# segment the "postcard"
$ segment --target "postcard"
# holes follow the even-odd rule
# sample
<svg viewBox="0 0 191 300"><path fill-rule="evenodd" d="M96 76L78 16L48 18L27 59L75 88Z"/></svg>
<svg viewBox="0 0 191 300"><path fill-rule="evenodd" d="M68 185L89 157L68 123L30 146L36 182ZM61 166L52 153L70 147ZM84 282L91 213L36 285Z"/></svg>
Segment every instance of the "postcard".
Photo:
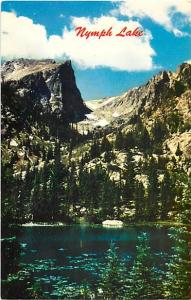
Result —
<svg viewBox="0 0 191 300"><path fill-rule="evenodd" d="M38 1L2 1L1 6L1 44L2 158L1 162L2 182L1 221L1 258L2 274L1 299L105 299L109 300L170 299L191 299L191 279L189 246L190 242L191 197L191 0L164 0L158 1L144 0L106 1Z"/></svg>

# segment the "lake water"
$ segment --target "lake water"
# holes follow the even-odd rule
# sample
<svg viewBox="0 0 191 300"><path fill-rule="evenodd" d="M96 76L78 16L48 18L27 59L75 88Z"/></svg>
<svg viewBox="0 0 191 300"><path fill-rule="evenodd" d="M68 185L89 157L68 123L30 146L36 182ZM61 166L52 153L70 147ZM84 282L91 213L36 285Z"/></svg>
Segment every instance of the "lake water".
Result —
<svg viewBox="0 0 191 300"><path fill-rule="evenodd" d="M152 252L158 254L158 259L157 263L160 267L164 265L164 261L165 253L169 254L171 247L171 242L169 238L167 228L143 227L105 228L101 226L92 227L88 226L72 225L74 226L50 227L22 227L19 231L17 238L22 248L22 252L20 258L20 269L32 271L35 281L39 281L43 287L44 291L53 298L59 297L63 286L70 288L87 282L93 285L99 280L100 273L103 271L104 267L106 251L109 249L111 241L114 241L118 249L119 254L128 264L132 264L134 258L136 254L136 248L137 236L142 232L146 232L150 235ZM164 254L162 259L160 254L162 251Z"/></svg>

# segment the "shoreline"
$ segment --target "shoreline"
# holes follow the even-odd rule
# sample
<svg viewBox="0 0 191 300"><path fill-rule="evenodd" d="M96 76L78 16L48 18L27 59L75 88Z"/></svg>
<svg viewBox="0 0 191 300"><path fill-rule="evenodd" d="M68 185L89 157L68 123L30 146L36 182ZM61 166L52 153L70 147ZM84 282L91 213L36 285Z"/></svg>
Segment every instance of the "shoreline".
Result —
<svg viewBox="0 0 191 300"><path fill-rule="evenodd" d="M142 227L146 226L151 227L151 226L165 227L175 226L176 227L180 227L184 226L191 227L191 224L185 224L177 222L169 221L157 221L155 222L138 222L132 223L134 222L128 223L124 223L123 226L117 227L119 226L107 226L107 228L124 228L130 226ZM83 226L98 227L96 226L106 227L101 224L91 223L69 223L57 222L53 223L45 222L38 222L32 223L34 222L29 222L27 223L20 224L17 226L22 227L54 227L73 226Z"/></svg>

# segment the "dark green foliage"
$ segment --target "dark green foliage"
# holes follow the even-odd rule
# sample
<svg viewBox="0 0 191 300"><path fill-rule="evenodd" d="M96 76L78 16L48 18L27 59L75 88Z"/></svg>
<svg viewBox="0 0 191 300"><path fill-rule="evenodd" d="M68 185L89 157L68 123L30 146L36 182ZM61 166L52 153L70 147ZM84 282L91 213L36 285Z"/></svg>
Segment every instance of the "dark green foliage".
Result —
<svg viewBox="0 0 191 300"><path fill-rule="evenodd" d="M107 164L108 163L115 159L116 157L114 153L115 152L110 151L109 152L105 152L104 155L104 160Z"/></svg>
<svg viewBox="0 0 191 300"><path fill-rule="evenodd" d="M21 249L19 244L16 239L16 237L9 237L11 238L6 238L2 239L1 244L1 259L3 262L2 266L1 273L2 280L5 280L7 277L9 273L16 273L19 269L18 264L18 260L20 253Z"/></svg>
<svg viewBox="0 0 191 300"><path fill-rule="evenodd" d="M90 151L89 155L90 153L90 158L93 159L99 157L101 152L100 151L100 146L99 141L98 141L95 139L94 139L92 144L91 147Z"/></svg>
<svg viewBox="0 0 191 300"><path fill-rule="evenodd" d="M30 273L29 273L25 271L20 271L15 274L13 274L9 275L8 279L2 281L2 295L3 299L45 299L42 292L40 285L37 283L33 284L33 279Z"/></svg>
<svg viewBox="0 0 191 300"><path fill-rule="evenodd" d="M115 148L119 150L124 149L124 139L123 135L121 131L119 131L116 136L115 144Z"/></svg>
<svg viewBox="0 0 191 300"><path fill-rule="evenodd" d="M176 219L184 224L189 224L191 219L191 180L183 170L177 170L177 171L174 175L175 186L176 202L175 200L177 213Z"/></svg>
<svg viewBox="0 0 191 300"><path fill-rule="evenodd" d="M169 129L170 133L174 133L178 131L179 129L180 131L183 125L184 127L183 119L181 115L176 111L172 112L168 115L166 122L167 122L167 125Z"/></svg>
<svg viewBox="0 0 191 300"><path fill-rule="evenodd" d="M142 221L145 219L146 212L145 201L145 191L144 187L142 183L138 181L136 181L135 184L135 220Z"/></svg>
<svg viewBox="0 0 191 300"><path fill-rule="evenodd" d="M170 236L174 243L173 250L173 254L170 259L170 262L167 263L167 270L165 275L165 279L163 283L164 295L165 299L190 299L191 293L191 265L190 260L189 245L188 245L190 237L190 233L184 228L172 228Z"/></svg>
<svg viewBox="0 0 191 300"><path fill-rule="evenodd" d="M2 248L1 258L3 262L2 275L1 293L2 299L45 299L41 287L39 283L35 283L32 274L27 271L20 270L19 262L21 251L24 251L16 239L16 237L12 237L10 238L6 238L2 240Z"/></svg>
<svg viewBox="0 0 191 300"><path fill-rule="evenodd" d="M134 130L126 133L124 133L120 131L116 134L115 147L118 150L124 150L128 151L133 148L136 147L138 147L141 151L150 152L151 144L151 139L148 131L144 125L143 124L141 120L139 120Z"/></svg>
<svg viewBox="0 0 191 300"><path fill-rule="evenodd" d="M125 181L124 185L123 186L123 202L129 206L131 206L131 203L134 198L134 194L135 188L134 183L135 185L135 166L131 152L128 152L127 155L125 165L125 169L123 174L123 178Z"/></svg>
<svg viewBox="0 0 191 300"><path fill-rule="evenodd" d="M110 152L112 149L112 144L111 144L105 134L103 138L104 139L102 139L100 147L101 153L104 152Z"/></svg>
<svg viewBox="0 0 191 300"><path fill-rule="evenodd" d="M175 91L175 95L178 97L182 95L186 89L186 88L183 83L179 82L181 81L176 81L175 84L175 88L174 86Z"/></svg>
<svg viewBox="0 0 191 300"><path fill-rule="evenodd" d="M14 173L13 168L10 164L2 164L2 181L1 183L3 188L2 191L2 197L1 206L2 212L1 216L2 218L2 222L5 227L10 223L16 223L19 221L17 217L17 212L18 207L17 203L19 196L19 191L21 183L20 181L20 177L14 177ZM24 214L21 211L20 214Z"/></svg>
<svg viewBox="0 0 191 300"><path fill-rule="evenodd" d="M120 259L117 253L117 248L114 243L111 243L110 248L107 252L105 269L101 277L101 281L100 286L103 292L103 299L118 299L123 295L123 291L125 282L124 277L125 272L125 268L123 263Z"/></svg>
<svg viewBox="0 0 191 300"><path fill-rule="evenodd" d="M190 186L183 194L182 185L177 185L175 181L179 182L179 178L174 176L175 173L167 171L167 160L159 157L159 163L153 158L146 158L141 162L134 161L134 154L130 149L127 153L125 164L123 170L113 164L108 164L107 168L100 164L90 169L85 165L90 156L83 156L81 162L77 163L72 161L66 167L62 161L61 146L57 143L51 155L53 159L47 159L38 169L39 161L37 159L36 166L32 166L28 161L22 174L13 177L13 171L8 164L4 164L2 169L4 186L2 202L2 213L3 223L23 223L29 221L38 221L47 222L77 220L77 218L82 216L93 222L101 222L107 218L119 218L130 221L156 221L157 219L166 220L170 217L169 212L174 211L178 214L185 215L184 221L189 218L188 200L182 201L189 197ZM141 181L138 182L136 177L141 175L147 176L148 184L144 187ZM124 207L130 210L135 209L135 213L129 217L122 216ZM113 151L105 152L104 161L109 163L113 156ZM110 172L117 172L120 176L120 180L114 180L110 178ZM179 204L175 204L175 195L180 199ZM159 180L159 174L164 175L164 180ZM175 189L175 185L179 186L179 190ZM80 213L81 207L84 213ZM174 166L176 169L176 160ZM185 209L187 213L183 213Z"/></svg>
<svg viewBox="0 0 191 300"><path fill-rule="evenodd" d="M138 241L136 249L137 251L136 258L134 262L133 266L127 277L126 299L160 299L162 291L161 290L161 280L160 273L154 265L154 259L151 254L151 249L149 243L149 238L146 233L142 233L138 238Z"/></svg>
<svg viewBox="0 0 191 300"><path fill-rule="evenodd" d="M150 240L148 234L144 233L139 234L136 249L136 256L132 267L127 266L117 253L117 249L112 242L106 258L106 263L105 270L102 274L101 279L100 286L102 290L102 299L122 299L126 300L141 299L190 299L191 284L191 266L189 260L189 247L188 245L190 234L185 228L173 228L170 236L174 244L172 248L172 254L168 263L166 263L166 271L161 271L155 256L151 254Z"/></svg>
<svg viewBox="0 0 191 300"><path fill-rule="evenodd" d="M160 120L156 120L152 128L151 135L152 133L152 138L153 150L158 153L158 149L161 148L161 143L165 138L168 132L165 122L163 122Z"/></svg>
<svg viewBox="0 0 191 300"><path fill-rule="evenodd" d="M167 220L168 218L169 207L172 207L174 203L174 193L172 180L171 180L169 172L166 169L165 171L163 180L160 185L160 218L163 220Z"/></svg>
<svg viewBox="0 0 191 300"><path fill-rule="evenodd" d="M147 220L149 221L153 221L157 219L158 218L159 198L159 191L158 174L157 163L154 158L151 158L148 169L148 183L149 181L147 192L147 197L146 210Z"/></svg>
<svg viewBox="0 0 191 300"><path fill-rule="evenodd" d="M180 146L178 142L176 153L175 151L176 156L180 156L184 153L180 150Z"/></svg>
<svg viewBox="0 0 191 300"><path fill-rule="evenodd" d="M146 128L144 126L142 133L141 141L140 146L144 152L145 149L145 151L150 149L151 145L151 142L149 134Z"/></svg>
<svg viewBox="0 0 191 300"><path fill-rule="evenodd" d="M114 207L117 203L118 199L118 188L115 182L110 179L108 174L101 166L97 166L96 168L89 171L85 170L81 171L79 175L79 189L80 193L79 196L81 205L83 205L87 208L89 220L93 220L92 218L94 215L94 221L99 222L108 216L113 217L114 215ZM99 208L99 214L97 213Z"/></svg>
<svg viewBox="0 0 191 300"><path fill-rule="evenodd" d="M137 146L141 151L148 152L150 150L151 142L149 134L146 128L143 124L140 118L139 121L136 126L134 134L135 146Z"/></svg>
<svg viewBox="0 0 191 300"><path fill-rule="evenodd" d="M55 148L55 154L54 163L51 174L50 179L50 205L52 221L58 221L60 218L59 214L60 214L59 208L62 200L64 191L63 186L63 167L61 162L60 145L59 143L58 143Z"/></svg>

